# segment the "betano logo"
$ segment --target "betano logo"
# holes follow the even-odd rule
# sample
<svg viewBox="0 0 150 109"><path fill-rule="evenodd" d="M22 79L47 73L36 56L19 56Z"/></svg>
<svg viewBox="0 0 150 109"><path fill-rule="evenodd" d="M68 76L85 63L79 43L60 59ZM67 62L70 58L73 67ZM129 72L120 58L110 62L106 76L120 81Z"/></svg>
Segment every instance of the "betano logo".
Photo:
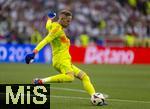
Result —
<svg viewBox="0 0 150 109"><path fill-rule="evenodd" d="M92 63L108 64L129 64L133 63L135 55L133 51L129 50L125 50L119 49L118 50L109 48L100 48L93 46L89 47L86 50L84 62L89 64Z"/></svg>

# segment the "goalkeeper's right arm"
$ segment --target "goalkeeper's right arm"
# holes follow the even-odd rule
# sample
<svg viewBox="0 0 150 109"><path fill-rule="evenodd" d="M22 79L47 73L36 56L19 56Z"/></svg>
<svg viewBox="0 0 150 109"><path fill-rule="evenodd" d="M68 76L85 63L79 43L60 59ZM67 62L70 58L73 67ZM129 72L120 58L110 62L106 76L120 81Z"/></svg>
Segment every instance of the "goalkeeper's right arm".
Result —
<svg viewBox="0 0 150 109"><path fill-rule="evenodd" d="M63 33L63 29L62 31L60 24L56 23L53 23L52 26L52 28L48 35L37 45L31 54L26 55L25 60L28 65L29 63L33 62L35 55L48 43L49 43L54 39L59 36Z"/></svg>
<svg viewBox="0 0 150 109"><path fill-rule="evenodd" d="M29 64L33 62L35 56L46 44L50 42L55 38L56 34L57 33L52 32L50 33L37 45L31 54L27 54L25 58L26 63ZM54 29L55 30L58 28ZM56 30L56 32L57 32L57 31Z"/></svg>

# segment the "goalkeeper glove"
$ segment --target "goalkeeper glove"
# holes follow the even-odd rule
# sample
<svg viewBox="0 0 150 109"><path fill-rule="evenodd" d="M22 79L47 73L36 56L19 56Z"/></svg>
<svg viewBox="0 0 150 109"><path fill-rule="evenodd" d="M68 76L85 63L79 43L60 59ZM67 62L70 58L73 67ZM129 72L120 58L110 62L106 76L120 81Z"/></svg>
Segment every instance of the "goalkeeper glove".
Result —
<svg viewBox="0 0 150 109"><path fill-rule="evenodd" d="M34 51L33 53L29 54L27 54L25 58L26 64L29 64L33 62L35 55Z"/></svg>
<svg viewBox="0 0 150 109"><path fill-rule="evenodd" d="M51 11L48 13L48 17L52 19L55 18L56 14L57 13Z"/></svg>

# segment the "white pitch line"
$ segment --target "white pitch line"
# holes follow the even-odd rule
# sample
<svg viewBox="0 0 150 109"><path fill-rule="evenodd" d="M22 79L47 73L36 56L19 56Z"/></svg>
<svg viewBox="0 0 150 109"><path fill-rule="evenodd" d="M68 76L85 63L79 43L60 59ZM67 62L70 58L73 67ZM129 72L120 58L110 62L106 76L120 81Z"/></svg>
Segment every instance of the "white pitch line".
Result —
<svg viewBox="0 0 150 109"><path fill-rule="evenodd" d="M76 92L86 93L86 91L84 90L76 89L64 88L52 87L50 87L50 89L61 90L69 91Z"/></svg>
<svg viewBox="0 0 150 109"><path fill-rule="evenodd" d="M52 95L49 97L60 98L73 99L85 99L83 100L88 99L89 101L90 98L79 97L75 97L71 96L73 97L69 96L62 96Z"/></svg>
<svg viewBox="0 0 150 109"><path fill-rule="evenodd" d="M117 99L108 99L109 101L113 101L124 102L137 103L145 103L150 104L150 101L141 101L133 100L129 100Z"/></svg>
<svg viewBox="0 0 150 109"><path fill-rule="evenodd" d="M111 101L124 102L137 103L148 103L149 105L150 101L144 101L130 100L116 99L110 99L110 98L106 100ZM86 91L77 89L64 88L52 87L50 88L56 90L61 90L70 91L77 92L86 93ZM62 96L52 95L50 96L56 98L60 98L73 99L88 99L89 101L90 98L79 97L67 96Z"/></svg>
<svg viewBox="0 0 150 109"><path fill-rule="evenodd" d="M135 103L146 103L150 104L150 101L140 101L132 100L128 100L114 99L106 99L109 101L124 102ZM90 100L90 98L80 97L66 96L62 96L52 95L50 96L54 98L58 98L71 99L81 99L82 101L82 99L86 100Z"/></svg>

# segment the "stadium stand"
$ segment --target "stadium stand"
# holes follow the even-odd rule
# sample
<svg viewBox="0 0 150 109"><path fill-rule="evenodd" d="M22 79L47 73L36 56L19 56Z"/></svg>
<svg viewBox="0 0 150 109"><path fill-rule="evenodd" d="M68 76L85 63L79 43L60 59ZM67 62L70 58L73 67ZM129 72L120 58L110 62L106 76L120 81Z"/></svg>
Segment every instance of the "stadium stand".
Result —
<svg viewBox="0 0 150 109"><path fill-rule="evenodd" d="M73 1L65 0L29 0L31 1L23 0L1 0L0 3L0 43L31 43L31 37L35 32L35 27L43 37L46 35L45 25L47 12L53 9L56 13L60 10L64 9L68 9L72 11L74 16L71 24L67 30L71 39L71 44L78 44L80 41L80 35L85 34L89 37L90 42L95 43L102 46L142 46L146 46L144 47L150 46L150 1L146 0L71 0ZM133 44L130 44L130 40L127 38L132 38Z"/></svg>

